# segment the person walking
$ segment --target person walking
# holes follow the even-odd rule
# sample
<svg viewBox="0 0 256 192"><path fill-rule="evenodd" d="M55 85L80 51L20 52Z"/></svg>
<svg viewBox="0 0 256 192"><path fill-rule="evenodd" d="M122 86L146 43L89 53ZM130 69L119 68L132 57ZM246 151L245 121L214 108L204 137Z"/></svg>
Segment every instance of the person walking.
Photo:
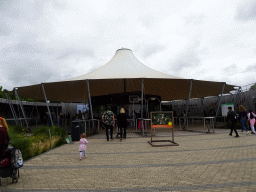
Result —
<svg viewBox="0 0 256 192"><path fill-rule="evenodd" d="M102 116L102 120L105 125L106 131L107 141L109 141L109 135L108 131L110 131L111 141L113 140L113 127L115 123L115 119L114 114L111 110L110 106L108 106L107 111L104 112Z"/></svg>
<svg viewBox="0 0 256 192"><path fill-rule="evenodd" d="M255 119L256 115L251 111L253 110L249 110L249 113L247 114L249 123L251 127L251 132L252 130L251 134L255 134L255 130L254 127L255 123Z"/></svg>
<svg viewBox="0 0 256 192"><path fill-rule="evenodd" d="M125 112L125 109L123 108L121 108L120 113L117 117L117 124L120 130L120 143L122 140L122 138L126 138L126 134L127 124L128 124L127 122L127 118L128 118ZM124 129L124 133L123 135L123 131Z"/></svg>
<svg viewBox="0 0 256 192"><path fill-rule="evenodd" d="M227 120L229 122L231 122L231 131L229 135L232 136L233 130L235 130L233 131L237 134L236 135L235 137L239 137L239 136L237 132L235 125L236 125L236 118L235 113L236 112L232 111L232 107L228 107Z"/></svg>
<svg viewBox="0 0 256 192"><path fill-rule="evenodd" d="M248 133L249 135L249 131L246 129L245 124L247 117L247 115L245 107L242 105L240 105L239 108L239 113L238 111L239 117L239 118L242 128L242 133L245 129L247 135Z"/></svg>
<svg viewBox="0 0 256 192"><path fill-rule="evenodd" d="M88 142L86 138L86 134L84 133L83 132L80 136L80 142L79 140L80 145L79 148L80 156L80 161L82 158L83 151L84 153L84 157L86 157L86 151L87 147L85 146L89 143Z"/></svg>

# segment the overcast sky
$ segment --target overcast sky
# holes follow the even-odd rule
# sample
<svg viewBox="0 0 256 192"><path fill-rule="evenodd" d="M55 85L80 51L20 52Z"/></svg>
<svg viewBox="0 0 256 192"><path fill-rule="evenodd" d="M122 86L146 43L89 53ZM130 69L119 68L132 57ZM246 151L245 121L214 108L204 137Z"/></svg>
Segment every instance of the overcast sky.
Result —
<svg viewBox="0 0 256 192"><path fill-rule="evenodd" d="M154 69L171 75L194 79L224 82L235 85L244 85L256 82L256 0L250 0L165 0L108 0L97 1L77 0L0 0L0 84L6 89L11 90L15 87L24 86L46 82L60 81L85 74L107 63L114 55L117 49L124 47L131 49L136 57L144 64Z"/></svg>

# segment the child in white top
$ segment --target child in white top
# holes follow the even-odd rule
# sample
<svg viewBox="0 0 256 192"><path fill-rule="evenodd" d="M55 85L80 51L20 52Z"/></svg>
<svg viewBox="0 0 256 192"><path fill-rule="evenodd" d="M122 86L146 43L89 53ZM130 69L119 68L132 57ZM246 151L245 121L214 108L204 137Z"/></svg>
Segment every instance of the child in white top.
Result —
<svg viewBox="0 0 256 192"><path fill-rule="evenodd" d="M86 138L85 139L86 135L85 133L82 133L80 137L81 138L79 142L80 144L79 148L80 156L80 161L82 159L82 155L84 151L84 157L86 157L86 147L87 149L86 144L88 144L88 142Z"/></svg>

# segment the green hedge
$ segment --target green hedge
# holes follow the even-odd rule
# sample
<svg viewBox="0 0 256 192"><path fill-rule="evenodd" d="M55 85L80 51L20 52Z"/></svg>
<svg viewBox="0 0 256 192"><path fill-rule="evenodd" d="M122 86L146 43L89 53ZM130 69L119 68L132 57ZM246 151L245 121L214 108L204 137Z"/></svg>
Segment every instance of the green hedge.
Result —
<svg viewBox="0 0 256 192"><path fill-rule="evenodd" d="M44 126L40 126L32 132L34 136L43 135L49 137L49 130L50 128L51 136L58 136L63 137L63 138L67 136L67 131L61 127L56 126L50 127Z"/></svg>
<svg viewBox="0 0 256 192"><path fill-rule="evenodd" d="M14 126L10 126L8 130L8 134L11 142L15 145L16 148L21 150L23 158L24 161L29 159L40 154L49 150L50 149L49 144L50 143L49 138L49 128L51 131L51 136L54 137L58 137L59 135L59 139L53 143L52 144L52 148L53 148L57 147L66 143L65 138L67 136L66 132L63 128L57 127L46 127L42 126L37 129L33 131L33 136L27 137L29 136L25 136L25 129L20 126L21 125L18 125ZM44 143L48 143L48 145L43 146L39 144ZM40 149L38 148L44 148L42 149L38 150Z"/></svg>

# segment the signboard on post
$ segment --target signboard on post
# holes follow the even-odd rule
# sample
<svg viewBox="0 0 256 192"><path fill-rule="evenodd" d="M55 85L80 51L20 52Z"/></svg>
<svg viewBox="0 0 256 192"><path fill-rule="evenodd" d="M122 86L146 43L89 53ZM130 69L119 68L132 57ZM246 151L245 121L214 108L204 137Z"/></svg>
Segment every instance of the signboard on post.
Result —
<svg viewBox="0 0 256 192"><path fill-rule="evenodd" d="M171 111L169 112L152 112L151 115L152 115L151 118L152 124L151 122L151 127L152 129L161 128L173 128L173 112Z"/></svg>
<svg viewBox="0 0 256 192"><path fill-rule="evenodd" d="M227 104L222 104L221 107L222 112L222 116L227 116L228 111L228 107L232 107L232 110L234 110L234 104L232 103L225 103Z"/></svg>
<svg viewBox="0 0 256 192"><path fill-rule="evenodd" d="M157 112L151 112L150 117L151 115L151 141L149 141L149 144L154 147L171 146L179 146L179 144L175 143L174 140L174 131L173 124L174 120L173 115L173 111L169 111L161 112L163 111L159 111ZM163 129L163 128L167 129L171 129L172 133L172 140L153 140L152 137L152 129ZM169 142L172 144L159 145L155 145L154 142Z"/></svg>

